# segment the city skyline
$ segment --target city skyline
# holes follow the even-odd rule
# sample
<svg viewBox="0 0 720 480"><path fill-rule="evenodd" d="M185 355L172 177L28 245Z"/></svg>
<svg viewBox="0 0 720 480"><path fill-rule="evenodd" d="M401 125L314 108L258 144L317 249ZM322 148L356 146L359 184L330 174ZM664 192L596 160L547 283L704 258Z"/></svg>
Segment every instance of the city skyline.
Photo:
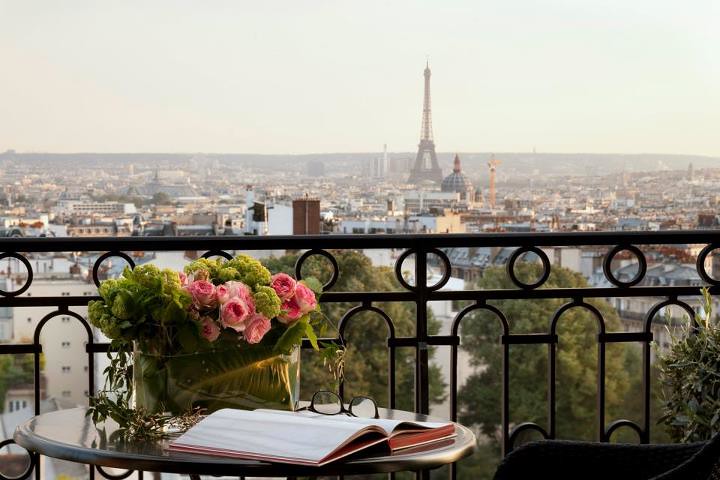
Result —
<svg viewBox="0 0 720 480"><path fill-rule="evenodd" d="M373 151L386 142L390 151L413 151L417 147L422 95L422 71L429 54L433 75L435 141L439 152L485 152L632 153L720 155L716 124L720 124L720 61L715 54L720 35L711 25L720 9L713 1L696 2L691 10L669 2L595 2L582 5L556 0L536 4L522 1L499 5L484 2L357 4L315 2L303 7L286 2L240 6L232 2L205 4L158 2L148 5L135 2L101 6L88 2L0 2L0 56L9 75L0 76L0 150L53 152L243 152L263 154L289 154Z"/></svg>

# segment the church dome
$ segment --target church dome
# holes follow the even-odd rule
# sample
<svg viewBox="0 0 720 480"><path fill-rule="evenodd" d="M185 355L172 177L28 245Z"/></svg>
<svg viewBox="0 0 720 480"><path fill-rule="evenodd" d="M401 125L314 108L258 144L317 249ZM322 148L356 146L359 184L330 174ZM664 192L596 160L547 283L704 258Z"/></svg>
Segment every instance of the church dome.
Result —
<svg viewBox="0 0 720 480"><path fill-rule="evenodd" d="M474 188L471 181L462 173L459 156L456 154L454 161L454 165L453 172L443 179L441 186L441 192L450 192L461 193L461 198L466 198L467 194L472 192Z"/></svg>

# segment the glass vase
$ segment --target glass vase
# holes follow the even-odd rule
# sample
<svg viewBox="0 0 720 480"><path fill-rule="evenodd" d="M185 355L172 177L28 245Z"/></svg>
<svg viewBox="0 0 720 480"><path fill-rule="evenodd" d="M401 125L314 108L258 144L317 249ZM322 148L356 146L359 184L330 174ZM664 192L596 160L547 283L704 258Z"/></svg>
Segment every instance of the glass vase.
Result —
<svg viewBox="0 0 720 480"><path fill-rule="evenodd" d="M210 350L187 354L160 354L136 342L134 346L134 358L133 375L135 406L151 412L165 412L175 415L183 413L194 407L200 407L208 413L224 408L254 409L263 408L293 410L299 400L300 348L296 347L287 355L274 353L271 346L242 344L219 345Z"/></svg>

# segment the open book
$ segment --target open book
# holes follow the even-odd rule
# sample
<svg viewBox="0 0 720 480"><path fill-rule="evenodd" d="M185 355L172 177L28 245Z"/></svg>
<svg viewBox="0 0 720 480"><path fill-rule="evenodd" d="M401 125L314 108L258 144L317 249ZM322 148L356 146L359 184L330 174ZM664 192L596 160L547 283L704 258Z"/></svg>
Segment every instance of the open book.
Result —
<svg viewBox="0 0 720 480"><path fill-rule="evenodd" d="M261 409L253 411L230 409L222 409L211 414L169 444L169 450L173 451L313 466L320 466L373 446L383 444L391 451L440 441L455 436L455 427L453 423L423 422L360 418L343 415L328 416L305 411L301 412L291 412Z"/></svg>

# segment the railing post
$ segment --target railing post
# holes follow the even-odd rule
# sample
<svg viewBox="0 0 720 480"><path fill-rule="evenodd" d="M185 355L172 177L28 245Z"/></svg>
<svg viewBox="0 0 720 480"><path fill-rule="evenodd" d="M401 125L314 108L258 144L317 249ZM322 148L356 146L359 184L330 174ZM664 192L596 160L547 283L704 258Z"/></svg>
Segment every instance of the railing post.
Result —
<svg viewBox="0 0 720 480"><path fill-rule="evenodd" d="M427 284L427 252L420 247L416 249L415 275L416 289L416 335L417 339L416 354L416 366L415 389L416 399L415 403L416 409L419 413L425 414L429 414L429 360L427 314L427 304L429 291Z"/></svg>

